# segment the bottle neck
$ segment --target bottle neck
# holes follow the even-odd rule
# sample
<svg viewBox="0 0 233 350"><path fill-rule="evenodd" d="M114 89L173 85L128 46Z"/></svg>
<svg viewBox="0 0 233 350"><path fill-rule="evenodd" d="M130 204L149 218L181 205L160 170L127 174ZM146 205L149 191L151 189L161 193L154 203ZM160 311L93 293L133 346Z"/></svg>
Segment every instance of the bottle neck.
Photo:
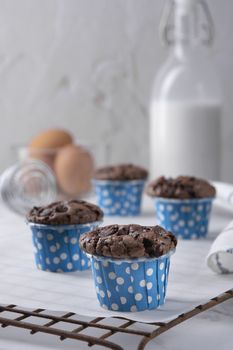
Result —
<svg viewBox="0 0 233 350"><path fill-rule="evenodd" d="M205 0L167 0L164 6L160 22L159 30L161 39L164 44L173 47L176 56L181 59L187 56L196 56L196 53L203 51L209 52L206 48L212 45L214 37L214 24L208 5Z"/></svg>
<svg viewBox="0 0 233 350"><path fill-rule="evenodd" d="M188 5L184 3L177 2L176 5L174 15L174 49L175 53L179 58L183 58L193 52L194 49L202 44L200 36L200 25L198 15L197 7L195 2L188 3Z"/></svg>

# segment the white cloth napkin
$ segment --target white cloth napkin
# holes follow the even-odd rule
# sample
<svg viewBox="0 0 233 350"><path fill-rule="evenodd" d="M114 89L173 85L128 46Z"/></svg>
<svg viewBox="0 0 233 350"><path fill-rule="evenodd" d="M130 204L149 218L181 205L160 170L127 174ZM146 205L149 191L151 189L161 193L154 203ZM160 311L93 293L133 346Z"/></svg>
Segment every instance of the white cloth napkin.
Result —
<svg viewBox="0 0 233 350"><path fill-rule="evenodd" d="M208 267L217 273L233 273L233 220L217 237L214 241L207 256L206 260ZM222 183L215 183L217 190L217 197L222 200L224 204L232 205L233 209L233 185L226 184Z"/></svg>
<svg viewBox="0 0 233 350"><path fill-rule="evenodd" d="M233 220L219 235L215 240L213 243L207 256L207 264L214 272L221 273L233 273Z"/></svg>
<svg viewBox="0 0 233 350"><path fill-rule="evenodd" d="M228 203L229 204L233 204L233 185L231 184L220 182L214 182L214 186L216 187L217 191L217 198L218 198Z"/></svg>

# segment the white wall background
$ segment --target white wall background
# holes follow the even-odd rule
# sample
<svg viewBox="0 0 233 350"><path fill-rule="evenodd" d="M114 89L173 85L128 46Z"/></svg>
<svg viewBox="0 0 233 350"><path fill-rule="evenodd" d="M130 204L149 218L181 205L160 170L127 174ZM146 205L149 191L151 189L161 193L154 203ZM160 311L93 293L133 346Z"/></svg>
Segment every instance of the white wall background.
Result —
<svg viewBox="0 0 233 350"><path fill-rule="evenodd" d="M38 131L48 127L58 126L70 129L78 138L110 143L112 151L111 156L112 161L131 161L148 165L148 122L147 105L153 78L166 56L167 50L162 47L158 38L158 26L163 0L0 0L0 144L1 148L0 159L0 170L13 162L11 145L28 142ZM233 181L233 39L233 0L208 0L215 21L217 34L213 51L213 58L222 83L225 101L222 135L222 180Z"/></svg>

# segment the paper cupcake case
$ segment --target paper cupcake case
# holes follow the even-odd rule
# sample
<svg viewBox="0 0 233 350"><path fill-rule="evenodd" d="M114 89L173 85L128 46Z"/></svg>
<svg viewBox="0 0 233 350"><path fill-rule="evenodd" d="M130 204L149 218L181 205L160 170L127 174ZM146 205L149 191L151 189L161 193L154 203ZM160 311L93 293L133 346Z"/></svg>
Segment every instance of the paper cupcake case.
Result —
<svg viewBox="0 0 233 350"><path fill-rule="evenodd" d="M132 312L158 308L160 305L164 304L165 300L168 278L170 262L170 256L173 252L170 253L159 258L151 259L134 259L129 261L103 258L92 256L90 258L97 296L100 304L103 308L115 311L119 311Z"/></svg>
<svg viewBox="0 0 233 350"><path fill-rule="evenodd" d="M175 199L155 198L155 207L157 215L158 224L168 230L174 233L178 238L189 239L193 239L202 238L206 236L208 232L208 228L210 215L211 211L213 198L182 200Z"/></svg>
<svg viewBox="0 0 233 350"><path fill-rule="evenodd" d="M90 268L90 261L86 254L79 248L79 239L81 235L98 227L101 222L94 222L94 223L79 225L64 225L60 226L33 224L35 223L28 223L32 232L32 239L34 247L34 254L36 266L41 270L56 272L63 272L82 271Z"/></svg>
<svg viewBox="0 0 233 350"><path fill-rule="evenodd" d="M120 216L135 216L140 214L141 208L141 203L142 195L145 183L145 180L120 181L116 181L94 180L94 185L97 198L97 203L101 208L104 212L105 215Z"/></svg>

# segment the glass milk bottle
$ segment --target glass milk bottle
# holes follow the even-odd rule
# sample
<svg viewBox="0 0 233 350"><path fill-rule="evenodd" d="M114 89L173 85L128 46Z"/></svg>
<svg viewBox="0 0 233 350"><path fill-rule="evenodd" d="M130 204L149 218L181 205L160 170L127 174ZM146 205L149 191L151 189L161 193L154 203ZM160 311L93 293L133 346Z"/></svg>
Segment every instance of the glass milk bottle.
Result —
<svg viewBox="0 0 233 350"><path fill-rule="evenodd" d="M191 175L197 176L212 180L218 180L220 175L220 121L222 100L218 84L212 64L210 46L213 40L213 22L207 4L202 0L172 0L165 6L160 25L162 38L167 45L171 46L171 51L169 57L157 76L153 89L150 107L150 161L152 178L162 175L168 176Z"/></svg>

